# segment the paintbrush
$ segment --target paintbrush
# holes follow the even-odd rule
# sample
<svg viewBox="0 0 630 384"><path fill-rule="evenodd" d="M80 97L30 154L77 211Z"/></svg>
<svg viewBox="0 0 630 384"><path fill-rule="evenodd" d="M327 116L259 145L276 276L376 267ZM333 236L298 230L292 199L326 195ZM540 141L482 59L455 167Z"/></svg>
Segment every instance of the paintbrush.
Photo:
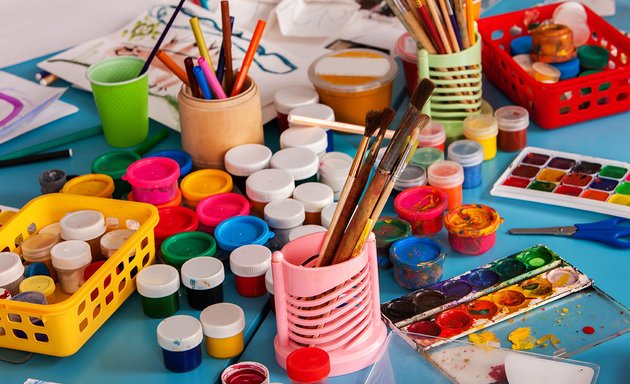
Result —
<svg viewBox="0 0 630 384"><path fill-rule="evenodd" d="M180 0L172 15L159 38L150 54L144 64L138 76L143 75L148 69L150 65L162 43L166 35L170 29L176 17L180 11L183 5L185 0Z"/></svg>
<svg viewBox="0 0 630 384"><path fill-rule="evenodd" d="M439 37L435 24L431 20L426 8L420 0L407 0L410 7L415 7L419 18L422 22L425 29L428 33L434 44L436 48L439 53L445 53L445 49Z"/></svg>
<svg viewBox="0 0 630 384"><path fill-rule="evenodd" d="M434 23L435 23L440 38L445 49L445 53L449 54L453 52L451 45L444 29L443 23L440 18L440 14L439 14L435 0L425 0L427 8L428 8Z"/></svg>
<svg viewBox="0 0 630 384"><path fill-rule="evenodd" d="M474 45L476 40L474 24L473 4L473 0L466 0L466 5L465 9L466 13L466 21L468 32L468 36L470 41L470 45L473 46Z"/></svg>
<svg viewBox="0 0 630 384"><path fill-rule="evenodd" d="M463 0L453 0L454 11L460 33L460 35L462 42L462 46L464 50L470 47L470 41L468 37L468 31L466 23L466 18L464 13Z"/></svg>
<svg viewBox="0 0 630 384"><path fill-rule="evenodd" d="M453 4L451 2L455 3L457 0L445 0L448 10L448 15L452 25L456 39L457 42L460 49L464 49L463 44L461 38L461 33L459 29L458 23L456 19L455 13L453 8Z"/></svg>
<svg viewBox="0 0 630 384"><path fill-rule="evenodd" d="M338 132L348 133L352 134L363 135L365 128L364 126L339 122L333 122L326 120L303 116L297 115L289 115L287 120L291 123L294 123L295 127L303 126L324 128L331 129ZM385 133L385 139L391 139L396 131L388 129Z"/></svg>
<svg viewBox="0 0 630 384"><path fill-rule="evenodd" d="M417 17L411 10L404 0L385 0L390 8L401 21L407 30L417 43L424 48L431 54L437 53L437 51Z"/></svg>
<svg viewBox="0 0 630 384"><path fill-rule="evenodd" d="M453 48L454 52L459 52L460 50L459 44L455 32L453 25L450 18L449 10L450 4L448 7L447 4L448 0L439 0L439 5L446 28L451 41L451 44Z"/></svg>

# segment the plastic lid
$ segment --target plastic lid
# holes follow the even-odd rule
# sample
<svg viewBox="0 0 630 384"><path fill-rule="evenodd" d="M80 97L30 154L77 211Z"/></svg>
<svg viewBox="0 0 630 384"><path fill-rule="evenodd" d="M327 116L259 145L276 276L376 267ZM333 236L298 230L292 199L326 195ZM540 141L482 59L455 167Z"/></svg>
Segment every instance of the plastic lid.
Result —
<svg viewBox="0 0 630 384"><path fill-rule="evenodd" d="M280 114L288 115L291 110L297 107L310 104L319 103L319 96L316 90L309 86L291 86L280 89L274 93L274 100L275 108Z"/></svg>
<svg viewBox="0 0 630 384"><path fill-rule="evenodd" d="M495 110L495 118L497 122L499 130L514 132L512 131L518 131L525 129L529 126L529 116L528 112L525 108L518 106L505 106Z"/></svg>
<svg viewBox="0 0 630 384"><path fill-rule="evenodd" d="M608 64L610 52L601 46L593 45L585 45L578 48L577 53L581 67L589 69L604 69Z"/></svg>
<svg viewBox="0 0 630 384"><path fill-rule="evenodd" d="M137 153L130 151L114 151L103 154L92 161L91 170L94 173L107 174L114 179L121 179L130 165L141 158Z"/></svg>
<svg viewBox="0 0 630 384"><path fill-rule="evenodd" d="M448 160L454 161L465 167L473 166L482 163L484 158L483 146L479 142L472 140L458 140L448 145Z"/></svg>
<svg viewBox="0 0 630 384"><path fill-rule="evenodd" d="M293 193L293 198L301 202L304 206L305 212L320 212L327 205L334 201L334 192L331 187L325 184L314 182L308 182L300 185L296 187Z"/></svg>
<svg viewBox="0 0 630 384"><path fill-rule="evenodd" d="M24 275L24 277L38 276L41 275L46 276L50 276L51 272L46 264L40 262L29 263L25 268Z"/></svg>
<svg viewBox="0 0 630 384"><path fill-rule="evenodd" d="M408 164L402 172L399 179L395 182L394 189L398 191L402 191L409 188L419 186L426 185L426 171L421 166L410 164Z"/></svg>
<svg viewBox="0 0 630 384"><path fill-rule="evenodd" d="M464 180L463 166L456 162L448 160L443 161L439 161L429 166L427 173L428 183L432 186L440 188L448 188L457 186L462 184Z"/></svg>
<svg viewBox="0 0 630 384"><path fill-rule="evenodd" d="M55 245L51 250L51 260L54 268L64 270L75 270L86 266L91 263L92 259L90 246L87 242L79 240L70 240L66 241L63 241Z"/></svg>
<svg viewBox="0 0 630 384"><path fill-rule="evenodd" d="M279 151L274 154L271 159L270 164L272 168L285 170L290 173L294 180L298 181L306 179L316 174L319 167L319 159L313 151L305 148L297 148L286 148Z"/></svg>
<svg viewBox="0 0 630 384"><path fill-rule="evenodd" d="M222 339L234 336L242 332L245 326L245 318L244 311L237 305L230 303L219 303L206 307L200 314L200 319L203 329L203 333L206 337Z"/></svg>
<svg viewBox="0 0 630 384"><path fill-rule="evenodd" d="M561 15L571 15L572 17L582 21L587 21L587 14L583 5L576 1L566 1L558 5L554 11L553 14L554 23L559 24L563 24L561 23L555 22L555 19Z"/></svg>
<svg viewBox="0 0 630 384"><path fill-rule="evenodd" d="M167 264L179 267L183 265L187 260L201 256L213 256L216 251L216 241L210 234L203 232L181 232L167 238L161 245L161 251L163 259Z"/></svg>
<svg viewBox="0 0 630 384"><path fill-rule="evenodd" d="M185 262L181 268L181 279L184 286L193 290L207 290L218 286L222 284L225 277L223 263L219 260L213 257L202 256L191 259Z"/></svg>
<svg viewBox="0 0 630 384"><path fill-rule="evenodd" d="M200 345L203 339L202 327L200 321L191 316L185 315L176 315L163 320L158 324L157 331L157 340L160 347L168 351L177 352L186 351L195 348Z"/></svg>
<svg viewBox="0 0 630 384"><path fill-rule="evenodd" d="M444 143L446 139L446 131L444 125L434 121L432 121L429 125L422 129L418 135L418 146L427 147L432 147L440 145Z"/></svg>
<svg viewBox="0 0 630 384"><path fill-rule="evenodd" d="M35 291L43 293L47 297L53 294L56 288L54 280L48 276L43 276L35 276L29 277L25 279L20 283L19 288L20 292L24 292Z"/></svg>
<svg viewBox="0 0 630 384"><path fill-rule="evenodd" d="M578 58L573 59L562 63L552 63L550 64L560 71L560 80L569 79L578 76L580 69L580 62Z"/></svg>
<svg viewBox="0 0 630 384"><path fill-rule="evenodd" d="M50 169L52 170L47 170L41 173L38 178L42 193L52 193L59 192L62 188L66 182L66 173L62 170L54 169Z"/></svg>
<svg viewBox="0 0 630 384"><path fill-rule="evenodd" d="M274 233L269 231L269 227L265 221L257 217L251 216L237 216L228 219L220 223L216 228L214 234L219 247L223 250L228 251L232 251L241 246L249 244L255 244L262 245L266 243L269 239L274 237Z"/></svg>
<svg viewBox="0 0 630 384"><path fill-rule="evenodd" d="M516 55L525 54L529 54L532 52L533 44L533 39L531 35L524 35L526 36L521 36L513 39L510 43L510 53L512 56Z"/></svg>
<svg viewBox="0 0 630 384"><path fill-rule="evenodd" d="M321 213L321 223L323 227L327 229L329 228L333 218L335 210L337 206L337 202L333 202L324 207L324 208Z"/></svg>
<svg viewBox="0 0 630 384"><path fill-rule="evenodd" d="M297 227L290 231L289 236L289 241L293 241L301 237L315 233L324 232L328 231L325 227L318 225L314 225L305 225Z"/></svg>
<svg viewBox="0 0 630 384"><path fill-rule="evenodd" d="M101 236L106 230L104 215L100 212L95 210L80 210L72 212L66 214L60 221L61 237L65 240L90 240Z"/></svg>
<svg viewBox="0 0 630 384"><path fill-rule="evenodd" d="M273 295L274 293L274 286L272 269L270 268L265 274L265 286L268 293Z"/></svg>
<svg viewBox="0 0 630 384"><path fill-rule="evenodd" d="M552 18L553 23L567 26L573 31L573 43L575 46L579 46L585 43L590 36L590 29L587 22L587 14L582 4L575 2L569 2L567 1L557 7L554 11Z"/></svg>
<svg viewBox="0 0 630 384"><path fill-rule="evenodd" d="M282 149L296 147L309 149L316 154L323 152L327 149L328 144L328 140L326 132L324 129L316 127L293 127L285 130L280 136L280 145Z"/></svg>
<svg viewBox="0 0 630 384"><path fill-rule="evenodd" d="M483 139L490 138L498 134L498 126L496 120L492 115L480 114L478 115L472 115L465 118L463 122L464 131L463 132L467 139Z"/></svg>
<svg viewBox="0 0 630 384"><path fill-rule="evenodd" d="M136 283L138 293L144 297L149 298L160 298L168 296L178 291L180 283L179 275L177 269L172 266L164 264L149 265L143 269L137 274Z"/></svg>
<svg viewBox="0 0 630 384"><path fill-rule="evenodd" d="M512 59L522 68L529 74L532 70L533 61L529 53L525 54L522 54L513 56Z"/></svg>
<svg viewBox="0 0 630 384"><path fill-rule="evenodd" d="M17 280L23 275L24 271L24 267L21 260L19 255L15 253L11 252L0 252L0 286L4 287L12 283Z"/></svg>
<svg viewBox="0 0 630 384"><path fill-rule="evenodd" d="M112 250L116 250L123 246L126 241L137 231L129 229L119 229L110 232L101 237L100 244L103 248Z"/></svg>
<svg viewBox="0 0 630 384"><path fill-rule="evenodd" d="M290 173L284 170L278 169L264 169L254 173L246 179L246 195L253 201L265 203L291 197L295 186L294 180Z"/></svg>
<svg viewBox="0 0 630 384"><path fill-rule="evenodd" d="M42 292L31 291L20 293L14 297L10 300L14 301L30 303L43 305L47 304L46 296Z"/></svg>
<svg viewBox="0 0 630 384"><path fill-rule="evenodd" d="M286 357L286 366L287 376L293 381L304 383L315 382L323 380L327 378L331 370L329 354L324 350L314 347L303 347L293 351Z"/></svg>
<svg viewBox="0 0 630 384"><path fill-rule="evenodd" d="M197 205L196 210L197 215L200 222L207 226L215 227L221 222L228 218L243 215L248 215L250 211L250 203L247 198L239 194L230 192L218 194L205 198Z"/></svg>
<svg viewBox="0 0 630 384"><path fill-rule="evenodd" d="M396 43L396 52L402 60L413 63L417 63L417 44L414 40L409 33L405 33L399 37Z"/></svg>
<svg viewBox="0 0 630 384"><path fill-rule="evenodd" d="M376 237L376 245L378 248L387 247L401 238L411 236L412 232L411 225L406 221L397 217L389 216L383 216L378 219L374 225L373 231Z"/></svg>
<svg viewBox="0 0 630 384"><path fill-rule="evenodd" d="M198 227L198 218L195 211L185 207L178 206L176 207L169 207L158 210L159 217L159 221L154 230L155 237L158 239L164 239L170 236L181 232L196 231Z"/></svg>
<svg viewBox="0 0 630 384"><path fill-rule="evenodd" d="M345 153L339 152L328 152L321 158L319 168L320 176L333 179L346 179L353 162L353 158Z"/></svg>
<svg viewBox="0 0 630 384"><path fill-rule="evenodd" d="M304 206L300 201L289 198L290 199L277 200L267 204L264 209L264 219L272 229L287 229L294 228L302 224L305 219L305 211Z"/></svg>
<svg viewBox="0 0 630 384"><path fill-rule="evenodd" d="M259 144L244 144L232 148L226 152L224 159L225 169L231 174L237 176L248 176L255 172L269 167L269 163L273 152L266 146Z"/></svg>
<svg viewBox="0 0 630 384"><path fill-rule="evenodd" d="M179 166L180 170L180 177L185 176L191 172L193 166L192 161L191 155L184 151L176 149L168 149L155 152L145 156L146 157L162 157L171 159L177 162Z"/></svg>
<svg viewBox="0 0 630 384"><path fill-rule="evenodd" d="M114 191L114 184L113 180L110 176L103 174L89 174L76 177L67 182L62 188L61 193L107 198L111 197Z"/></svg>
<svg viewBox="0 0 630 384"><path fill-rule="evenodd" d="M49 233L61 238L61 227L59 222L55 223L53 223L46 226L39 230L39 234Z"/></svg>
<svg viewBox="0 0 630 384"><path fill-rule="evenodd" d="M410 265L417 268L420 264L439 260L445 256L443 249L437 242L431 239L414 236L410 236L399 240L393 243L390 249L390 257L392 258L392 262Z"/></svg>
<svg viewBox="0 0 630 384"><path fill-rule="evenodd" d="M136 187L153 189L154 188L167 187L177 182L180 175L180 169L178 163L171 159L163 157L150 157L135 161L128 167L126 172L122 179L128 181L131 185Z"/></svg>
<svg viewBox="0 0 630 384"><path fill-rule="evenodd" d="M84 281L90 280L88 279L97 272L97 270L106 262L103 260L101 261L93 262L86 266L83 272L83 277ZM105 285L106 284L108 284L109 277L108 279L107 277Z"/></svg>
<svg viewBox="0 0 630 384"><path fill-rule="evenodd" d="M229 258L231 272L241 277L255 277L263 275L271 266L271 252L267 247L260 245L244 245L232 251Z"/></svg>
<svg viewBox="0 0 630 384"><path fill-rule="evenodd" d="M540 62L536 62L532 64L532 72L534 75L538 74L543 77L547 81L553 82L558 80L561 76L561 72L555 67L549 64Z"/></svg>
<svg viewBox="0 0 630 384"><path fill-rule="evenodd" d="M293 115L309 117L334 122L335 118L334 110L330 107L326 105L318 103L301 106L294 108L289 112L289 116ZM289 121L289 127L292 127L298 125ZM324 128L322 129L328 130L328 128Z"/></svg>
<svg viewBox="0 0 630 384"><path fill-rule="evenodd" d="M421 148L417 148L412 157L411 163L416 165L425 166L444 159L444 152L437 148L431 147L425 147Z"/></svg>
<svg viewBox="0 0 630 384"><path fill-rule="evenodd" d="M59 238L57 235L50 233L40 233L33 235L25 240L21 245L22 255L27 262L34 262L49 258L52 247L59 242Z"/></svg>
<svg viewBox="0 0 630 384"><path fill-rule="evenodd" d="M225 171L213 169L203 169L188 174L182 181L180 186L184 198L193 201L199 201L206 197L217 194L231 192L233 186L231 176Z"/></svg>
<svg viewBox="0 0 630 384"><path fill-rule="evenodd" d="M442 214L447 206L447 196L445 192L437 188L429 186L422 186L408 189L400 193L394 200L394 207L396 212L401 216L410 217L416 220L429 220Z"/></svg>

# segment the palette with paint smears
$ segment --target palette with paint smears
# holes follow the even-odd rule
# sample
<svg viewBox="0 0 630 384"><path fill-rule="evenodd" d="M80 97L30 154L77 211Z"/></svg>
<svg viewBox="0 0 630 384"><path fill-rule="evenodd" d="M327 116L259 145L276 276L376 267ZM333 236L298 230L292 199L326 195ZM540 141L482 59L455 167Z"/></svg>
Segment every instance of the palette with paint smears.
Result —
<svg viewBox="0 0 630 384"><path fill-rule="evenodd" d="M630 218L630 163L628 163L533 147L526 147L517 157L495 183L490 193L495 196L499 196L587 210L621 217Z"/></svg>

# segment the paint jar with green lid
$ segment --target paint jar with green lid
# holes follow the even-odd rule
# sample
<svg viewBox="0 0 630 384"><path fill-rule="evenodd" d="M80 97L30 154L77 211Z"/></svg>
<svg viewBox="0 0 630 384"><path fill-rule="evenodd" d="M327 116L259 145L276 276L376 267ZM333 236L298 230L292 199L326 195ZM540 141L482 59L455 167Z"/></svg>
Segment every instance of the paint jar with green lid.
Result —
<svg viewBox="0 0 630 384"><path fill-rule="evenodd" d="M127 181L122 179L122 177L126 172L127 168L133 163L141 158L138 154L132 151L112 151L98 157L93 161L91 167L92 173L99 174L104 174L109 176L113 179L115 188L114 190L113 197L118 199L131 191L131 186Z"/></svg>
<svg viewBox="0 0 630 384"><path fill-rule="evenodd" d="M376 237L377 257L377 263L380 268L390 269L393 265L390 260L390 246L398 240L412 235L412 229L410 223L397 217L386 217L380 217L375 223L373 231Z"/></svg>
<svg viewBox="0 0 630 384"><path fill-rule="evenodd" d="M178 269L187 261L193 258L201 256L214 256L216 251L216 241L210 234L203 232L196 231L194 232L184 232L173 235L167 238L161 245L161 252L164 262Z"/></svg>
<svg viewBox="0 0 630 384"><path fill-rule="evenodd" d="M429 147L423 147L421 148L417 148L412 157L410 162L411 164L420 166L426 170L430 165L438 161L444 160L444 152L437 148Z"/></svg>
<svg viewBox="0 0 630 384"><path fill-rule="evenodd" d="M178 291L180 283L179 273L175 268L169 265L161 264L157 264L145 268L138 273L136 280L137 289L142 299L143 310L146 316L157 318L164 318L173 315L179 308L179 298Z"/></svg>

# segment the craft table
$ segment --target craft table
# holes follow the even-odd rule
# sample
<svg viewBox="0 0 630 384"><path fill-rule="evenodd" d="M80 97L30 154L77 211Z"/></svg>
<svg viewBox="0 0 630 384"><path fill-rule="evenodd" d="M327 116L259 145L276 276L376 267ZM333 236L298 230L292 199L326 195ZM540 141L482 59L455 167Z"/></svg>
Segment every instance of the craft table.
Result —
<svg viewBox="0 0 630 384"><path fill-rule="evenodd" d="M0 382L5 383L21 383L29 377L65 383L109 383L132 382L140 383L195 382L213 383L230 360L214 360L204 353L201 367L186 374L174 374L163 368L161 353L155 339L155 329L159 320L146 318L142 312L139 296L134 293L84 346L80 351L71 357L63 358L35 355L27 363L16 365L0 362ZM447 278L539 243L545 244L595 280L597 286L625 305L630 307L630 291L627 287L627 272L630 268L630 253L595 243L568 238L513 236L507 235L507 229L514 227L568 225L605 219L604 215L583 211L490 196L490 187L517 154L499 152L496 158L483 164L483 184L477 188L464 191L464 202L487 204L496 209L505 220L497 234L497 245L486 254L475 257L458 254L448 248L443 277ZM630 137L627 121L630 114L626 113L546 132L534 124L529 127L528 145L624 161L628 161L628 145ZM19 207L39 195L38 174L53 168L63 169L69 174L89 174L91 161L98 155L112 150L100 135L68 146L74 150L74 158L0 169L0 205ZM233 286L233 277L229 274L225 283L227 301L241 305L245 310L247 322L246 337L249 343L240 359L259 361L271 369L272 381L289 383L285 373L275 362L273 347L275 332L275 318L273 314L267 315L266 297L255 299L243 299L227 287ZM55 122L0 146L0 153L5 153L95 125L99 122L90 93L71 88L61 99L80 107L79 113ZM572 357L601 365L599 383L627 383L627 368L630 364L630 336L625 335ZM394 282L391 270L380 271L381 302L389 300L406 292ZM619 28L630 29L630 0L617 1L617 16L608 19ZM31 80L37 70L36 65L44 57L2 69ZM487 81L484 85L484 98L495 108L509 104L509 100ZM491 15L533 5L537 1L523 0L515 4L511 1L498 3L484 14ZM344 135L335 135L336 150L353 153L359 137ZM370 368L354 374L331 379L331 383L363 383ZM278 135L273 122L266 127L266 143L275 151L278 147ZM168 138L154 149L180 148L180 135L172 131ZM196 316L198 312L189 309L182 295L182 308L178 313ZM402 71L395 84L395 96L402 90ZM443 244L447 244L446 232L442 231L436 239ZM383 214L393 214L391 198ZM151 133L160 125L151 121Z"/></svg>

